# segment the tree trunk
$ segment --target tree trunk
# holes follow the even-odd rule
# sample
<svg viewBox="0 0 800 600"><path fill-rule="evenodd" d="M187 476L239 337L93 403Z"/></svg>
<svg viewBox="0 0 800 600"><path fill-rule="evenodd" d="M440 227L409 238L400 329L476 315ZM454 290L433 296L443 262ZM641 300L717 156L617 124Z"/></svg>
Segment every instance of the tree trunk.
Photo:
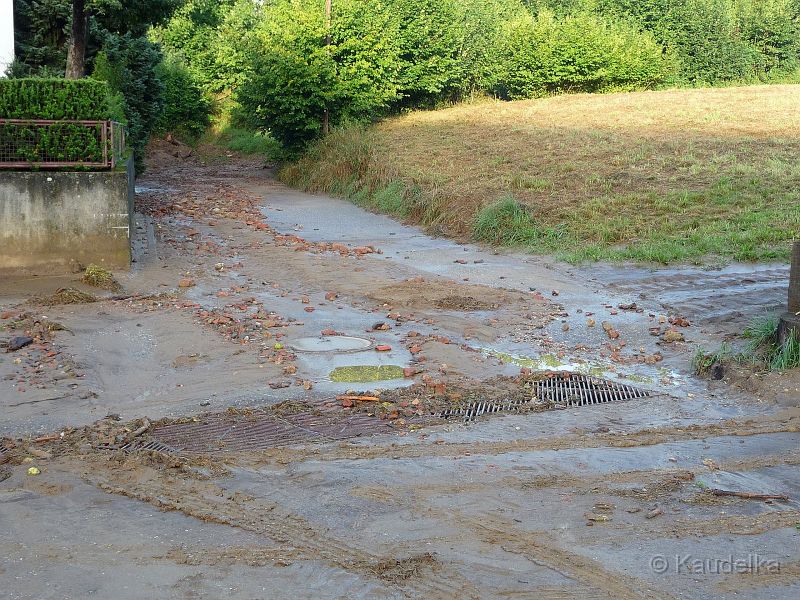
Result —
<svg viewBox="0 0 800 600"><path fill-rule="evenodd" d="M72 31L68 48L65 74L65 78L70 79L79 79L85 76L85 60L87 41L88 17L85 7L85 0L73 0L72 5Z"/></svg>

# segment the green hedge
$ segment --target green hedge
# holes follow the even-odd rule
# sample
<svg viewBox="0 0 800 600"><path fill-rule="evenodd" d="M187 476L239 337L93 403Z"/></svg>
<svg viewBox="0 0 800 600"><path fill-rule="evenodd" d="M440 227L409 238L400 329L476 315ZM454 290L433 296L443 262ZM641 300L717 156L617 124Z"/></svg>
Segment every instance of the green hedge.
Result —
<svg viewBox="0 0 800 600"><path fill-rule="evenodd" d="M48 79L9 79L0 81L0 118L42 120L96 120L101 121L118 118L107 82L86 79L80 80ZM33 126L17 124L0 124L0 145L3 149L3 160L7 162L27 162L33 165L45 162L72 162L95 163L102 161L103 151L99 126L89 127L67 123L58 123L45 126Z"/></svg>
<svg viewBox="0 0 800 600"><path fill-rule="evenodd" d="M105 82L96 80L32 79L0 79L0 118L29 119L41 119L106 120L114 117L109 97L109 86Z"/></svg>

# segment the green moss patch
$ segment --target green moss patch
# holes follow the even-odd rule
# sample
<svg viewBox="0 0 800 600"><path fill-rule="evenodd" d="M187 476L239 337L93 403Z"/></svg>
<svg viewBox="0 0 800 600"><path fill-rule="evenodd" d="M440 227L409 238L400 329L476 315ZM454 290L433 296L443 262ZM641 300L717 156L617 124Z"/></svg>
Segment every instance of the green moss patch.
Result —
<svg viewBox="0 0 800 600"><path fill-rule="evenodd" d="M331 371L329 375L331 381L338 382L370 382L387 380L400 379L404 377L403 367L395 365L359 365L357 366L348 366L338 367Z"/></svg>

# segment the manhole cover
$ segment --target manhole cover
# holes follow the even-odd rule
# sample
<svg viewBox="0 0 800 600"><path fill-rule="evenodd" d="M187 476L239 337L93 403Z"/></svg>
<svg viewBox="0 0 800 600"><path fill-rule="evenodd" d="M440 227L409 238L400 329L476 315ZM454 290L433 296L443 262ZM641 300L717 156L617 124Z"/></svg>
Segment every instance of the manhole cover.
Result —
<svg viewBox="0 0 800 600"><path fill-rule="evenodd" d="M481 400L443 411L435 416L447 419L456 417L468 422L482 415L506 412L513 412L546 406L561 407L583 406L648 397L652 394L648 391L624 384L573 373L553 373L548 377L534 382L531 397L527 399L507 399Z"/></svg>
<svg viewBox="0 0 800 600"><path fill-rule="evenodd" d="M324 337L315 337L301 338L296 340L290 345L294 350L302 352L351 352L365 350L372 346L372 341L363 338L344 336L326 336Z"/></svg>

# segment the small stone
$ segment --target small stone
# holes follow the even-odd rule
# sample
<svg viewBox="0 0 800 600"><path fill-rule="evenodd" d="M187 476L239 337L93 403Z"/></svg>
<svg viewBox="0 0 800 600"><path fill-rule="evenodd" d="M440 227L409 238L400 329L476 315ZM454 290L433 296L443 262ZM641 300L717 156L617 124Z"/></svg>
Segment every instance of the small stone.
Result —
<svg viewBox="0 0 800 600"><path fill-rule="evenodd" d="M178 283L178 287L181 288L185 288L194 287L196 284L195 280L194 280L190 278L182 278Z"/></svg>
<svg viewBox="0 0 800 600"><path fill-rule="evenodd" d="M686 341L683 334L675 329L671 328L662 334L661 339L665 342L670 343Z"/></svg>
<svg viewBox="0 0 800 600"><path fill-rule="evenodd" d="M391 351L391 346L387 345L379 345L374 348L378 352L387 352Z"/></svg>
<svg viewBox="0 0 800 600"><path fill-rule="evenodd" d="M32 337L26 336L16 336L9 341L6 347L6 352L11 352L19 350L29 345L34 341Z"/></svg>

